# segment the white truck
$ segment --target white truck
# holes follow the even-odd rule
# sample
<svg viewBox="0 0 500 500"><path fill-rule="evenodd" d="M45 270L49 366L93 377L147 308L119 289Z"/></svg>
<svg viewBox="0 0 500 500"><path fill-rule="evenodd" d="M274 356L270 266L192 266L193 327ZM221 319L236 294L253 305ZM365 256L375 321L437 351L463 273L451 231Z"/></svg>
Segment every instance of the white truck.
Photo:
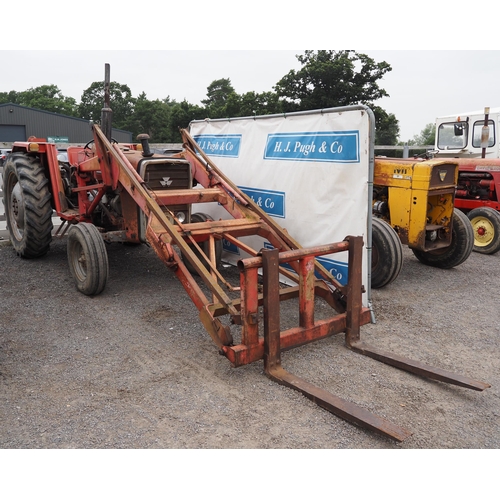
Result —
<svg viewBox="0 0 500 500"><path fill-rule="evenodd" d="M455 195L455 207L466 213L473 227L474 233L474 251L486 254L492 254L500 251L500 142L498 137L500 122L500 107L492 108L487 107L483 110L440 117L436 119L436 126L435 149L432 154L439 158L453 158L459 161L459 174L457 187Z"/></svg>
<svg viewBox="0 0 500 500"><path fill-rule="evenodd" d="M498 140L498 131L500 119L500 106L466 113L462 113L440 117L436 119L436 127L435 150L440 157L481 158L500 158L500 144Z"/></svg>

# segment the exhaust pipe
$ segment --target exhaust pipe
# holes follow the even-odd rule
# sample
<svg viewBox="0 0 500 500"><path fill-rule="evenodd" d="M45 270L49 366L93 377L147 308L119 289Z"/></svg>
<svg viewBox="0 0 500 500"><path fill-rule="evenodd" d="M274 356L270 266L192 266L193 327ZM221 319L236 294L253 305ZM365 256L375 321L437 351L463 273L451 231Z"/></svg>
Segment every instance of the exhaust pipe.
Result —
<svg viewBox="0 0 500 500"><path fill-rule="evenodd" d="M111 141L112 131L112 110L110 107L110 66L108 62L105 65L104 96L104 107L101 111L101 129L108 141Z"/></svg>
<svg viewBox="0 0 500 500"><path fill-rule="evenodd" d="M149 145L149 138L150 138L148 134L138 134L137 138L141 143L143 151L142 154L143 157L149 157L153 156L154 153L151 152Z"/></svg>

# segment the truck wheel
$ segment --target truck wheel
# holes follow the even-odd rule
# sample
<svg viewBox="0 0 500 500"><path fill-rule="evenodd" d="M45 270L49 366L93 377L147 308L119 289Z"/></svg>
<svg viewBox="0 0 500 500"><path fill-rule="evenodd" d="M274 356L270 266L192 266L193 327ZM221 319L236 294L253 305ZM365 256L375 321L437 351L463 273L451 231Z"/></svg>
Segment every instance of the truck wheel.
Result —
<svg viewBox="0 0 500 500"><path fill-rule="evenodd" d="M374 217L372 221L372 249L371 288L380 288L385 286L395 280L399 274L401 270L403 262L403 251L402 244L397 234L390 224L381 219Z"/></svg>
<svg viewBox="0 0 500 500"><path fill-rule="evenodd" d="M452 237L451 244L446 248L425 252L416 249L412 249L413 253L421 263L434 267L445 269L449 269L457 266L463 263L471 254L474 244L474 235L470 221L462 211L455 209L454 211L452 225Z"/></svg>
<svg viewBox="0 0 500 500"><path fill-rule="evenodd" d="M500 250L500 213L489 207L480 207L472 210L467 214L472 226L474 234L474 246L473 250L479 253L486 254L494 254Z"/></svg>
<svg viewBox="0 0 500 500"><path fill-rule="evenodd" d="M52 238L52 218L53 210L51 204L51 194L49 188L49 182L42 167L39 159L18 153L14 153L9 156L4 168L3 177L4 206L6 217L6 222L13 247L19 256L26 258L35 258L43 256L48 252Z"/></svg>
<svg viewBox="0 0 500 500"><path fill-rule="evenodd" d="M191 222L194 223L204 222L213 220L213 218L207 214L201 213L195 213L191 215ZM221 263L222 255L222 240L215 240L216 267L219 268ZM194 245L189 245L194 252L207 269L209 269L209 266ZM197 275L198 274L190 262L182 255L183 261L190 273ZM208 240L199 244L199 245L207 257L209 254L209 242Z"/></svg>
<svg viewBox="0 0 500 500"><path fill-rule="evenodd" d="M68 233L67 253L70 272L75 282L77 289L82 293L86 295L96 295L102 292L106 285L109 273L108 258L104 241L98 230L93 224L87 223L80 223L71 227Z"/></svg>

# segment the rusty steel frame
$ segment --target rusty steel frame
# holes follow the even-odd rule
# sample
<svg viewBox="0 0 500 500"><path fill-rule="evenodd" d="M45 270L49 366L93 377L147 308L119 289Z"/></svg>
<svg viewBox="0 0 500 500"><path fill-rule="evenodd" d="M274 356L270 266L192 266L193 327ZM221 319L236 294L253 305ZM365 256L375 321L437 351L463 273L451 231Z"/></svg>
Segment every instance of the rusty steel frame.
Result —
<svg viewBox="0 0 500 500"><path fill-rule="evenodd" d="M201 189L172 190L161 193L161 198L150 190L116 144L111 144L99 128L94 126L96 157L90 162L93 170L98 163L104 183L96 188L100 197L105 189L123 187L148 218L146 237L158 256L175 274L198 309L201 321L221 353L236 367L263 359L265 372L273 380L299 391L325 409L346 420L399 441L406 439L411 432L373 414L353 403L339 398L287 372L281 365L281 351L309 343L336 334L345 333L345 345L354 351L418 375L481 391L490 385L370 347L360 341L360 326L371 322L371 311L362 305L362 254L363 240L361 236L347 236L344 241L310 248L303 248L267 214L223 174L202 151L186 130L181 131L185 149L173 157L189 161L193 178L201 185ZM234 219L183 224L168 219L160 204L167 206L174 201L219 202ZM240 277L239 287L230 287L215 266L215 239L228 239L251 256L238 262ZM348 284L342 285L318 263L315 257L348 251ZM280 330L280 302L298 297L299 325L284 331ZM239 237L256 234L268 240L274 249L258 252L241 242ZM315 298L325 300L334 312L328 319L315 319ZM181 255L190 262L211 293L208 297L184 264ZM241 341L235 345L230 326L219 321L220 316L229 316L230 324L241 326ZM201 241L209 241L209 254L203 263L193 250ZM297 284L287 288L280 288L280 273ZM263 309L263 332L259 332L259 312ZM229 292L240 291L238 299L230 299ZM294 272L284 268L282 264L288 264ZM262 293L258 290L262 280ZM86 216L91 207L86 206Z"/></svg>

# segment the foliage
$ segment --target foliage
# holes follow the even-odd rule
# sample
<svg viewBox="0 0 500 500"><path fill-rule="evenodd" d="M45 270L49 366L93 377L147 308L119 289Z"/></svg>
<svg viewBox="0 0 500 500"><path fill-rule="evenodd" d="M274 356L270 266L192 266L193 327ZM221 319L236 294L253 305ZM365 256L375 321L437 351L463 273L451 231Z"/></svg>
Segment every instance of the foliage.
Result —
<svg viewBox="0 0 500 500"><path fill-rule="evenodd" d="M20 92L13 91L0 93L0 103L11 103L55 113L71 116L77 116L77 104L75 99L71 97L64 97L60 89L55 85L44 85L42 86L33 88Z"/></svg>
<svg viewBox="0 0 500 500"><path fill-rule="evenodd" d="M272 92L268 92L256 93L252 91L241 95L239 102L239 112L238 116L251 116L260 115L275 114L284 112L282 103L279 99L278 93Z"/></svg>
<svg viewBox="0 0 500 500"><path fill-rule="evenodd" d="M0 104L5 104L10 103L15 104L19 104L18 99L19 101L19 93L15 91L10 91L8 92L0 92Z"/></svg>
<svg viewBox="0 0 500 500"><path fill-rule="evenodd" d="M407 145L435 145L435 136L436 128L434 123L428 123L420 133L414 136L411 140L407 141Z"/></svg>
<svg viewBox="0 0 500 500"><path fill-rule="evenodd" d="M134 99L128 86L117 82L110 82L110 106L113 112L112 119L113 127L131 131L134 137L140 133L148 133L153 143L181 142L179 128L186 128L192 120L208 118L212 119L272 114L346 106L360 103L367 105L374 111L376 124L376 144L395 145L399 134L399 123L394 115L375 105L374 101L389 95L377 82L392 69L386 61L378 63L366 55L349 50L306 50L304 54L295 56L303 66L298 70L292 70L279 80L272 91L258 93L253 91L238 95L229 78L222 78L212 81L207 88L206 99L201 101L202 106L191 104L185 100L181 102L171 101L170 98L149 100L144 92ZM82 118L100 123L104 99L104 82L93 82L82 94L79 105L73 98L64 97L56 85L46 85L21 92L0 92L0 103L13 103Z"/></svg>
<svg viewBox="0 0 500 500"><path fill-rule="evenodd" d="M179 130L181 128L187 128L190 122L197 119L204 119L206 116L206 110L199 106L190 104L185 99L180 103L174 103L172 106L170 111L171 115L171 119L169 133L169 140L165 142L181 142L181 138Z"/></svg>
<svg viewBox="0 0 500 500"><path fill-rule="evenodd" d="M127 118L123 128L132 132L134 138L140 133L145 133L149 135L152 142L167 142L166 140L168 133L170 119L169 118L170 112L168 102L157 100L149 101L146 95L143 91L136 100L133 113Z"/></svg>
<svg viewBox="0 0 500 500"><path fill-rule="evenodd" d="M376 132L375 137L375 144L387 146L397 144L397 138L399 134L399 124L394 114L389 114L383 109L374 105L370 105L371 108L375 116L375 128Z"/></svg>
<svg viewBox="0 0 500 500"><path fill-rule="evenodd" d="M284 111L294 111L346 106L360 103L371 106L376 118L376 144L391 145L396 144L399 133L399 125L395 116L372 103L389 94L376 83L387 73L393 69L385 62L376 63L373 59L366 55L357 53L351 50L336 51L330 50L322 50L318 51L306 50L304 54L296 57L303 66L299 71L292 70L279 81L274 88L281 99Z"/></svg>
<svg viewBox="0 0 500 500"><path fill-rule="evenodd" d="M205 106L206 116L213 119L226 117L239 116L234 113L238 113L238 105L239 98L233 87L229 78L221 78L223 79L214 80L207 88L207 99L201 101Z"/></svg>
<svg viewBox="0 0 500 500"><path fill-rule="evenodd" d="M130 88L126 85L115 82L110 82L109 92L110 96L110 106L113 112L112 119L114 129L115 128L121 129L126 127L128 121L133 114L136 100L132 96ZM84 91L81 97L81 101L78 107L78 113L79 117L98 123L101 121L101 111L104 105L104 81L100 82L93 82L89 88Z"/></svg>
<svg viewBox="0 0 500 500"><path fill-rule="evenodd" d="M304 54L296 57L303 66L299 71L292 70L276 84L275 89L278 95L283 101L287 111L319 109L372 102L389 94L378 86L377 81L386 73L392 69L387 62L377 63L366 55L357 53L351 50L336 51L332 50L322 50L318 51L306 50Z"/></svg>

